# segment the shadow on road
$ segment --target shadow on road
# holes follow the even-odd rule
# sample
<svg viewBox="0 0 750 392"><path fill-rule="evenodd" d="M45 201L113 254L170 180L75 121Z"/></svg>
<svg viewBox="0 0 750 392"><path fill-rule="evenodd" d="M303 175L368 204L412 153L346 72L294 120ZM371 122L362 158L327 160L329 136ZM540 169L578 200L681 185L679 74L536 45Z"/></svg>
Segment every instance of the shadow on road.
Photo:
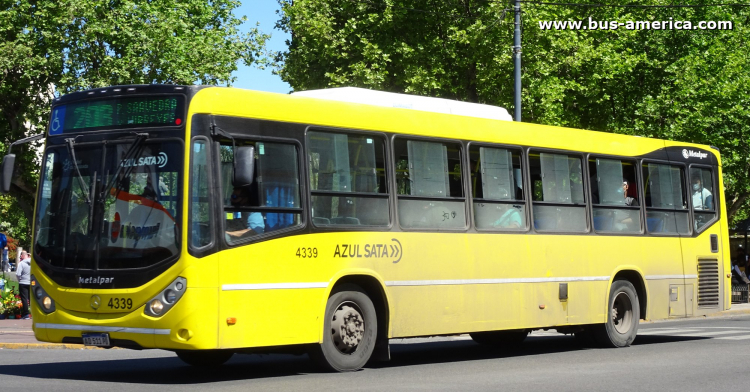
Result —
<svg viewBox="0 0 750 392"><path fill-rule="evenodd" d="M571 335L562 335L556 336L531 336L525 340L523 344L516 348L490 347L479 345L469 340L446 342L407 344L397 344L391 345L391 361L373 364L372 367L379 368L385 368L405 366L490 359L521 357L536 355L542 355L580 350L599 349L595 347L584 347ZM646 336L638 336L633 345L641 345L679 342L704 339L705 338L670 336L660 336L648 335Z"/></svg>
<svg viewBox="0 0 750 392"><path fill-rule="evenodd" d="M132 384L167 385L197 384L239 380L249 380L263 378L284 377L317 372L316 366L305 356L281 355L235 355L228 363L220 367L207 369L198 369L185 364L178 357L142 358L70 362L64 363L60 362L16 365L7 365L0 367L0 375L10 375L33 378L84 381L93 381Z"/></svg>
<svg viewBox="0 0 750 392"><path fill-rule="evenodd" d="M176 357L144 358L67 362L52 362L35 364L7 365L0 367L0 374L33 378L87 381L99 381L132 384L167 385L180 385L293 376L321 372L306 356L280 355L249 355L237 354L224 366L208 370L194 368L186 365ZM511 349L481 346L470 340L461 340L415 343L391 344L391 361L372 364L368 368L394 368L408 366L530 356L584 350L572 336L555 336L529 337L519 348ZM703 339L690 337L645 335L637 338L633 345L659 344Z"/></svg>

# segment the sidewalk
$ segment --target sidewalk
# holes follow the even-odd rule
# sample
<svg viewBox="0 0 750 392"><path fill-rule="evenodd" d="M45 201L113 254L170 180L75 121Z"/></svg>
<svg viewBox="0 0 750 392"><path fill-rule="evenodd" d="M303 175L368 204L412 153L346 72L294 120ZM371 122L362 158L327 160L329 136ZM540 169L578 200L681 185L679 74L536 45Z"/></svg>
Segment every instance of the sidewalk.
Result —
<svg viewBox="0 0 750 392"><path fill-rule="evenodd" d="M72 344L61 344L42 342L37 341L32 330L32 320L23 320L17 319L11 320L5 319L0 321L0 350L5 349L87 349L91 348L82 345Z"/></svg>
<svg viewBox="0 0 750 392"><path fill-rule="evenodd" d="M32 330L32 320L16 320L0 320L0 350L3 349L100 349L97 347L87 347L82 345L40 342L36 340ZM733 304L730 310L719 312L705 316L695 317L702 318L727 317L750 314L750 303L748 304ZM659 320L659 322L669 321L671 320ZM684 319L675 319L678 320L686 320Z"/></svg>

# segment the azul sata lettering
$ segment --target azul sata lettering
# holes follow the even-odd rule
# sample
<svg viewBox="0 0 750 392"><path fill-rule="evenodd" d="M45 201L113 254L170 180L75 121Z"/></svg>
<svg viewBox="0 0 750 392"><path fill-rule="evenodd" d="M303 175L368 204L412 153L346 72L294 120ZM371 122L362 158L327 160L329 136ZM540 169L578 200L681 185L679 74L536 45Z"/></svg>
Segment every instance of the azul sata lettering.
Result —
<svg viewBox="0 0 750 392"><path fill-rule="evenodd" d="M385 243L377 244L337 244L333 254L333 258L382 258L397 259L392 262L396 263L401 260L402 247L399 241L395 239L391 239L393 243L389 244Z"/></svg>

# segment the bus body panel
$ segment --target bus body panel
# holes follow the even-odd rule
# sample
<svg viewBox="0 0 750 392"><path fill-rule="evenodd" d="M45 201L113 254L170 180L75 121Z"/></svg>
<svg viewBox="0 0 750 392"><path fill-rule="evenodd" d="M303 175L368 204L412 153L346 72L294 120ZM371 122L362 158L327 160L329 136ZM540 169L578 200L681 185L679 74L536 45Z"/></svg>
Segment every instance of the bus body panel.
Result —
<svg viewBox="0 0 750 392"><path fill-rule="evenodd" d="M682 274L681 260L638 251L668 242L679 247L679 238L566 236L562 235L469 235L458 233L427 234L419 233L374 233L350 232L308 235L262 242L253 247L257 260L275 260L271 264L260 261L239 266L231 261L226 264L229 272L222 277L226 288L221 291L222 322L229 317L237 317L237 325L223 325L222 347L269 346L317 342L328 287L337 281L330 276L353 275L358 273L342 273L342 267L370 269L383 276L392 308L390 337L401 337L450 334L489 330L532 328L599 323L605 319L610 281L620 270L635 271L642 277L647 293L664 293L648 296L648 314L642 317L657 319L669 317L669 286L685 284ZM395 236L403 246L404 255L398 263L368 258L361 244L384 242ZM279 253L294 253L299 245L311 243L318 247L319 257L308 260L279 257ZM569 296L565 302L558 298L560 283L568 283ZM466 244L464 250L440 245L425 246L431 238L433 244ZM516 249L518 256L509 257L492 249ZM572 250L562 255L551 251L562 245ZM345 246L347 258L331 257ZM594 253L600 255L600 263L587 263L579 260L595 259ZM614 246L631 252L611 253ZM263 320L250 319L243 323L251 315L259 315ZM546 264L535 261L534 256L547 260ZM538 251L527 256L527 247ZM641 260L638 267L631 263L636 258ZM232 289L231 286L246 286L242 289ZM575 249L583 250L577 256ZM235 260L240 256L227 256Z"/></svg>

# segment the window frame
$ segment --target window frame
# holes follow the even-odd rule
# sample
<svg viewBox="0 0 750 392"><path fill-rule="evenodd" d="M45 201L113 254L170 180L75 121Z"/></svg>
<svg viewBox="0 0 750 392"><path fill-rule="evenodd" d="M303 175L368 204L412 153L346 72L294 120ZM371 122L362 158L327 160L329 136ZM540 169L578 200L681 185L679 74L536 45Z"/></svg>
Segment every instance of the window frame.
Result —
<svg viewBox="0 0 750 392"><path fill-rule="evenodd" d="M392 174L390 169L392 158L388 137L384 132L368 131L355 129L335 128L310 125L304 129L304 173L307 197L307 213L311 226L320 231L357 231L389 231L394 227L395 211L393 197L395 190L395 185L390 184ZM309 161L310 147L309 132L322 132L344 134L366 135L375 138L380 138L383 144L384 172L385 178L384 182L386 193L347 192L333 191L324 191L312 190L311 183ZM388 212L388 224L375 226L367 225L347 225L341 224L315 225L312 213L312 199L315 194L326 196L349 196L369 198L383 198L387 200Z"/></svg>
<svg viewBox="0 0 750 392"><path fill-rule="evenodd" d="M641 159L640 164L641 186L642 188L644 212L644 226L645 234L649 236L666 237L692 237L694 233L692 225L693 225L692 216L690 209L691 204L688 200L688 209L686 210L688 215L688 233L681 233L677 232L673 233L650 232L646 221L649 209L653 211L674 212L681 212L682 210L662 208L660 207L648 207L646 204L645 193L646 187L645 182L646 178L643 174L644 165L652 163L661 165L674 166L680 167L683 172L683 177L682 186L685 192L686 199L690 199L689 186L689 181L687 167L686 163L659 159Z"/></svg>
<svg viewBox="0 0 750 392"><path fill-rule="evenodd" d="M294 145L297 157L298 182L300 207L295 208L265 207L251 207L231 208L232 212L298 213L300 217L300 223L289 227L240 239L230 244L226 239L227 226L226 217L227 210L224 205L223 182L221 174L221 159L220 150L222 140L228 137L220 135L215 139L214 162L216 181L216 198L222 202L217 202L217 208L221 225L217 227L221 237L220 241L224 249L237 247L286 235L292 232L301 231L307 227L307 216L305 195L307 194L306 183L305 166L301 155L304 151L302 143L297 139L250 135L242 135L229 132L228 134L237 141L244 141L270 143L276 143Z"/></svg>
<svg viewBox="0 0 750 392"><path fill-rule="evenodd" d="M394 214L395 224L401 230L407 232L467 232L471 226L471 218L467 215L471 213L469 208L467 199L469 192L466 177L468 172L466 166L467 160L465 151L467 147L464 141L460 139L441 138L429 137L407 134L393 134L390 138L391 162L390 167L393 173L392 179L393 197L395 208ZM457 145L459 149L461 168L461 184L463 192L463 197L435 197L404 195L398 195L397 189L396 162L397 158L395 154L396 147L395 145L398 140L408 141L409 140L452 144ZM402 226L399 216L399 199L408 200L445 201L464 202L464 226L455 228L438 229L432 228L420 228L406 227Z"/></svg>
<svg viewBox="0 0 750 392"><path fill-rule="evenodd" d="M628 161L634 164L635 178L637 189L639 205L638 207L640 219L640 228L638 232L627 232L599 231L595 230L593 223L594 217L594 208L605 208L629 210L637 210L632 206L620 206L614 205L610 206L599 204L593 204L593 189L590 183L591 179L591 172L587 173L589 185L588 187L590 210L591 232L598 235L613 236L640 236L646 234L645 219L645 197L642 174L642 160L637 158L612 155L591 153L587 153L587 170L589 160L598 158L624 161Z"/></svg>
<svg viewBox="0 0 750 392"><path fill-rule="evenodd" d="M189 189L188 192L188 222L186 231L188 248L190 254L196 257L202 257L208 254L216 245L216 235L212 234L208 244L200 247L195 247L191 239L193 210L193 187L196 180L193 175L192 177L195 151L194 146L196 141L204 141L206 150L206 165L209 173L212 173L212 184L209 184L208 195L209 224L212 233L215 233L217 225L216 218L216 207L214 201L215 197L211 188L216 185L215 174L212 168L213 147L214 141L203 135L199 135L191 138L188 144L190 151L189 157L188 172L189 177L188 182Z"/></svg>
<svg viewBox="0 0 750 392"><path fill-rule="evenodd" d="M530 209L529 215L531 220L529 225L535 233L542 234L586 235L593 232L591 221L592 209L591 207L588 165L583 162L589 163L585 159L587 154L579 151L553 149L533 147L526 147L527 181L528 197ZM533 188L531 182L531 168L530 161L532 152L559 154L579 157L581 163L582 175L583 194L585 199L583 204L573 204L553 202L537 201L533 201ZM584 206L585 226L585 231L538 230L533 226L534 212L534 205L547 206L574 207Z"/></svg>
<svg viewBox="0 0 750 392"><path fill-rule="evenodd" d="M465 154L465 167L468 172L466 176L466 193L471 200L468 204L470 217L469 216L470 226L479 232L495 233L493 232L526 234L530 232L530 194L527 180L529 175L526 159L526 149L522 146L470 141L466 145L466 150L469 154ZM480 198L475 198L470 181L471 177L470 166L470 150L475 146L478 148L484 147L518 151L520 156L522 183L524 185L523 194L524 196L522 200L511 200L505 201ZM523 201L524 211L525 225L517 230L500 228L492 228L490 229L477 227L474 212L474 200L482 201L487 200L488 203L499 204L517 204Z"/></svg>
<svg viewBox="0 0 750 392"><path fill-rule="evenodd" d="M701 234L720 220L720 208L719 206L720 198L718 190L718 182L717 169L711 165L692 163L688 165L686 179L688 183L689 201L690 219L691 227L696 235ZM701 229L695 229L695 210L693 205L691 189L692 191L690 176L690 170L695 167L697 169L706 169L710 170L712 184L714 191L712 194L714 206L713 212L715 217L704 224Z"/></svg>

